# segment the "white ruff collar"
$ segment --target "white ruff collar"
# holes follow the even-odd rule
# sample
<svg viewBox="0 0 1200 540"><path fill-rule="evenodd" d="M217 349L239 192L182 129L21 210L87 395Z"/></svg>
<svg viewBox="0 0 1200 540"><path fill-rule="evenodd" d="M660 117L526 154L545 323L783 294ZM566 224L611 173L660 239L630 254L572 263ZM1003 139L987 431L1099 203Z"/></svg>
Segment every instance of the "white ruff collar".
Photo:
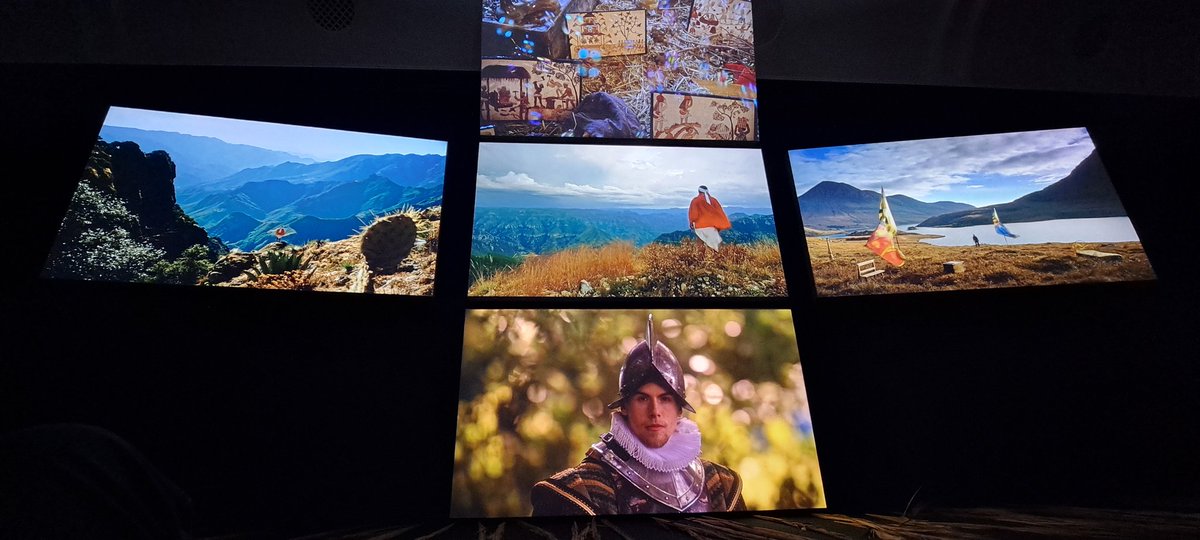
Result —
<svg viewBox="0 0 1200 540"><path fill-rule="evenodd" d="M671 472L685 468L698 457L701 451L701 435L697 425L687 418L680 418L675 432L661 448L653 449L645 446L636 436L628 425L625 417L615 411L612 415L611 432L615 440L636 460L649 469L661 472Z"/></svg>

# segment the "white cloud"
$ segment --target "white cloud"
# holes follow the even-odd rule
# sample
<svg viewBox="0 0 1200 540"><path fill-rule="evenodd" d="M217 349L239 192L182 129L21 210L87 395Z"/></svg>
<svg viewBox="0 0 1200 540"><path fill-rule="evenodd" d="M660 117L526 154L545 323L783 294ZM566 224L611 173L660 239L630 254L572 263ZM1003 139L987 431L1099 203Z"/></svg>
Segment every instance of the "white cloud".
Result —
<svg viewBox="0 0 1200 540"><path fill-rule="evenodd" d="M770 202L761 151L749 149L694 148L629 146L481 143L477 186L482 200L489 201L502 194L507 204L547 205L587 207L594 206L644 207L648 208L685 207L696 194L697 185L706 184L725 206L770 207Z"/></svg>
<svg viewBox="0 0 1200 540"><path fill-rule="evenodd" d="M816 151L792 151L791 156L794 179L800 194L821 181L843 182L862 189L877 190L883 187L890 193L903 194L923 200L985 186L991 187L990 181L996 177L1021 178L1031 191L1063 178L1095 148L1083 127L1067 129L856 145Z"/></svg>

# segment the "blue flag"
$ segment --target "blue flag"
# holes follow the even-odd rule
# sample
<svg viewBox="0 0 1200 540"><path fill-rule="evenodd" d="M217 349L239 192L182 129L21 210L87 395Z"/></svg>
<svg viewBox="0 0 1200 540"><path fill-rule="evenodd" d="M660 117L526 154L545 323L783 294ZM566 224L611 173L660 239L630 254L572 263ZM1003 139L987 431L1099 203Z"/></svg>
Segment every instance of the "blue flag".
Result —
<svg viewBox="0 0 1200 540"><path fill-rule="evenodd" d="M1018 235L1011 233L1006 227L1003 223L1001 223L997 213L995 209L993 209L993 217L992 219L996 233L1002 236L1012 238L1018 238Z"/></svg>

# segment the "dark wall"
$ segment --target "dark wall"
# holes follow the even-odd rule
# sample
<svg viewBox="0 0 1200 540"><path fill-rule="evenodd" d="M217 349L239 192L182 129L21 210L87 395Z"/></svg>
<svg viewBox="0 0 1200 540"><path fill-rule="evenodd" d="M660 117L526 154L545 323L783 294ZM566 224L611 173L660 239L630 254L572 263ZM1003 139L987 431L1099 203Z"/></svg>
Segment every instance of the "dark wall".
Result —
<svg viewBox="0 0 1200 540"><path fill-rule="evenodd" d="M1189 0L886 0L754 0L759 76L770 79L912 84L1200 96L1200 4ZM478 70L480 0L258 0L254 2L213 2L205 0L128 0L101 2L90 0L18 0L0 3L0 62L42 62L96 64L340 67L448 70ZM336 6L353 6L352 17L340 18Z"/></svg>
<svg viewBox="0 0 1200 540"><path fill-rule="evenodd" d="M280 529L297 532L367 522L444 516L448 509L463 310L473 306L465 297L477 141L472 108L475 71L386 71L300 68L37 66L3 66L6 165L3 360L0 364L0 431L53 421L100 424L128 439L194 497L205 531ZM1033 503L1160 506L1200 497L1200 466L1192 455L1200 440L1196 363L1193 200L1185 195L1194 178L1200 104L1195 99L761 80L761 130L791 296L777 301L687 302L698 307L788 307L794 310L829 503L836 509L899 512L917 488L919 503L956 505ZM43 281L37 276L108 104L443 139L450 141L437 291L432 299ZM1157 282L833 299L814 299L786 155L791 148L1081 125L1089 128L1159 277ZM541 301L542 306L660 306L671 302ZM889 328L886 341L874 345L864 336L878 326ZM487 306L526 306L513 300Z"/></svg>

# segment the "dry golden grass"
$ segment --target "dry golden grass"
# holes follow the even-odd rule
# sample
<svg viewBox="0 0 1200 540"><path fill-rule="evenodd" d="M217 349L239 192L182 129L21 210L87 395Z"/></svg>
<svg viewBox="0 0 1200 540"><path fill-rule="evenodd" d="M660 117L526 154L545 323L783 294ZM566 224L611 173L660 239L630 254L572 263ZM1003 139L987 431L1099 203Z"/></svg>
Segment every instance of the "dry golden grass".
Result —
<svg viewBox="0 0 1200 540"><path fill-rule="evenodd" d="M723 245L719 252L711 251L692 238L676 245L650 244L638 249L627 243L614 243L599 247L578 247L539 257L531 257L518 267L497 273L471 287L470 295L519 296L568 296L671 297L687 296L710 297L782 296L787 294L778 245L773 243L746 245ZM587 280L592 291L581 291L580 283Z"/></svg>
<svg viewBox="0 0 1200 540"><path fill-rule="evenodd" d="M830 239L812 238L807 239L818 296L831 296L918 292L1080 283L1143 280L1154 279L1154 274L1139 242L1071 244L1063 243L942 247L921 243L913 236L900 236L900 249L907 256L904 267L892 267L865 247L863 240ZM1120 254L1124 260L1117 262L1076 255L1076 247ZM856 263L874 258L877 269L886 269L883 274L864 279L859 278ZM963 260L963 272L955 274L943 273L943 262Z"/></svg>
<svg viewBox="0 0 1200 540"><path fill-rule="evenodd" d="M510 270L498 272L490 277L476 282L470 291L470 295L523 296L550 296L559 295L560 291L578 291L583 280L593 283L634 273L634 247L628 243L613 243L599 247L584 246L561 251L550 255L529 257L519 266Z"/></svg>

